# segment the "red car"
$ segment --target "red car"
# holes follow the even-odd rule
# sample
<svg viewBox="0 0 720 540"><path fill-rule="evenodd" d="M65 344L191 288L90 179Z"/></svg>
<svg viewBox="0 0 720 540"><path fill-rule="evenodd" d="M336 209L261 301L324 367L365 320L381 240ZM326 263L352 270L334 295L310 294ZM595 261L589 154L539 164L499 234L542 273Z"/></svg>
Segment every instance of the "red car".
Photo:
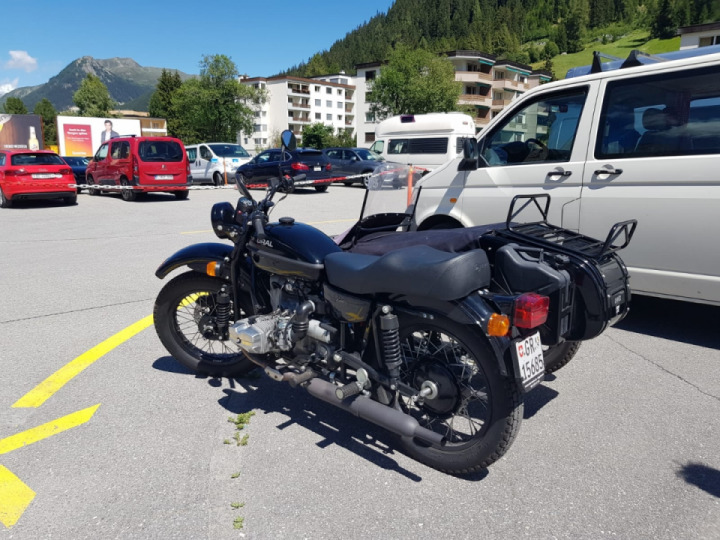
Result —
<svg viewBox="0 0 720 540"><path fill-rule="evenodd" d="M0 207L9 209L15 201L26 199L61 199L67 204L75 204L77 200L76 187L69 187L75 184L75 178L72 170L55 152L43 150L0 150Z"/></svg>
<svg viewBox="0 0 720 540"><path fill-rule="evenodd" d="M140 194L150 192L171 192L179 199L187 199L192 180L189 162L182 142L178 139L170 137L118 137L104 143L100 146L88 165L86 172L86 179L90 195L96 195L103 191L120 192L125 201L135 201ZM113 190L103 189L103 186L117 188Z"/></svg>

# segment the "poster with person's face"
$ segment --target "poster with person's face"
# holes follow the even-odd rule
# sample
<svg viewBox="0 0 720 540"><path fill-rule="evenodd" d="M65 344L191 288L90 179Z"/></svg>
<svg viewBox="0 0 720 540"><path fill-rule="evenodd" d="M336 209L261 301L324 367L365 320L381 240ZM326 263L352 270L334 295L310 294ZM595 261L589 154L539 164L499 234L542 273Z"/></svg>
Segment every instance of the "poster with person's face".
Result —
<svg viewBox="0 0 720 540"><path fill-rule="evenodd" d="M42 125L42 118L38 115L26 115L4 114L0 114L0 149L10 150L13 149L26 149L35 150L44 148Z"/></svg>
<svg viewBox="0 0 720 540"><path fill-rule="evenodd" d="M141 136L141 126L140 119L87 117L57 116L58 143L60 155L92 157L100 145L114 137L131 136Z"/></svg>

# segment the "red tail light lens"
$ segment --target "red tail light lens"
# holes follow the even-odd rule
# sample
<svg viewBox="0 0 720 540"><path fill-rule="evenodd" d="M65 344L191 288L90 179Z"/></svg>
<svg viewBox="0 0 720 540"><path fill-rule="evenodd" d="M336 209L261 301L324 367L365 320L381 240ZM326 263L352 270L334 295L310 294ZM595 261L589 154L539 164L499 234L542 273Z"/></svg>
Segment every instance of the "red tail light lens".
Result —
<svg viewBox="0 0 720 540"><path fill-rule="evenodd" d="M295 171L309 171L310 167L307 165L302 163L296 162L292 162L290 166Z"/></svg>
<svg viewBox="0 0 720 540"><path fill-rule="evenodd" d="M332 164L330 163L328 163L325 168L327 171L331 171L332 169Z"/></svg>
<svg viewBox="0 0 720 540"><path fill-rule="evenodd" d="M59 173L63 175L72 175L73 173L73 172L70 168L59 169Z"/></svg>
<svg viewBox="0 0 720 540"><path fill-rule="evenodd" d="M133 175L137 177L138 175L139 177L139 171L137 158L134 154L132 157Z"/></svg>
<svg viewBox="0 0 720 540"><path fill-rule="evenodd" d="M515 300L513 322L515 326L522 328L534 328L543 324L546 322L549 310L549 298L535 293L528 293L520 296Z"/></svg>

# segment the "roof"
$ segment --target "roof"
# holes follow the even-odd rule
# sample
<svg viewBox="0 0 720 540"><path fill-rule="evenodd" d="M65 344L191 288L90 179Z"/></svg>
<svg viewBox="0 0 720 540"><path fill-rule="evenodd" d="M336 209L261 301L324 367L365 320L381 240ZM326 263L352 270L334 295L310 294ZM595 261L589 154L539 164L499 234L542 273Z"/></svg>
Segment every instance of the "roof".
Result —
<svg viewBox="0 0 720 540"><path fill-rule="evenodd" d="M720 21L716 21L716 22L701 24L692 25L678 28L676 33L679 35L708 31L716 30L720 29Z"/></svg>
<svg viewBox="0 0 720 540"><path fill-rule="evenodd" d="M720 45L687 49L652 55L648 54L638 50L633 50L626 59L622 59L601 54L597 51L594 52L593 61L591 65L582 66L569 69L565 78L572 78L590 74L615 70L673 60L678 60L716 53L720 53ZM602 62L600 58L610 58L609 62Z"/></svg>

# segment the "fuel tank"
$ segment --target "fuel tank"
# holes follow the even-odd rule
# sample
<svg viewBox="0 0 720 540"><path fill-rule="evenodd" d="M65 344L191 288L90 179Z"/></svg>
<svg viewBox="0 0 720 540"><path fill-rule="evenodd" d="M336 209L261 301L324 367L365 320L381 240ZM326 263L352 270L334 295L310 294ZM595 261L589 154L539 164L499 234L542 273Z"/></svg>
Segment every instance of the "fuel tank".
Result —
<svg viewBox="0 0 720 540"><path fill-rule="evenodd" d="M330 253L342 251L331 238L319 230L306 224L295 222L293 218L281 218L278 222L265 225L265 238L259 239L254 239L247 245L253 262L258 268L276 274L310 280L318 280L324 268L325 257Z"/></svg>

